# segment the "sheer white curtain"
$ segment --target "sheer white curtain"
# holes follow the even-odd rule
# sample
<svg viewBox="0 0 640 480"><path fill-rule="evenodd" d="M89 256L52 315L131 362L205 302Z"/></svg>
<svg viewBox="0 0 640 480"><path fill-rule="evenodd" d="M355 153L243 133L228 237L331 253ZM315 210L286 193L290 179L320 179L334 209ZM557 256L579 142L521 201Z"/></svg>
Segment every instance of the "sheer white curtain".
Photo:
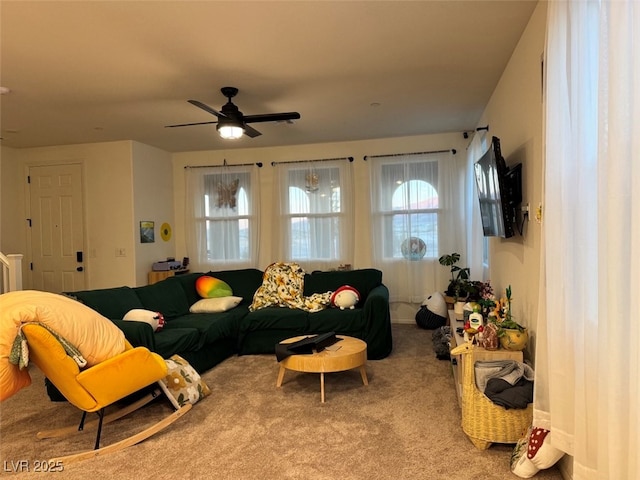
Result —
<svg viewBox="0 0 640 480"><path fill-rule="evenodd" d="M297 262L307 271L335 269L344 264L353 264L354 232L354 217L352 163L345 158L333 160L286 162L276 164L276 190L278 194L278 207L279 214L274 231L278 260Z"/></svg>
<svg viewBox="0 0 640 480"><path fill-rule="evenodd" d="M486 131L482 131L475 134L467 150L466 166L465 171L465 214L468 221L467 228L467 265L470 269L472 279L477 280L488 280L488 269L485 264L485 250L486 240L483 234L482 224L476 185L474 163L487 151L488 147L486 137Z"/></svg>
<svg viewBox="0 0 640 480"><path fill-rule="evenodd" d="M240 166L208 167L187 167L185 173L186 186L185 219L187 251L193 270L200 271L257 267L259 240L259 206L260 200L259 183L259 167L255 165Z"/></svg>
<svg viewBox="0 0 640 480"><path fill-rule="evenodd" d="M640 3L634 0L620 1L550 2L548 11L544 246L545 260L546 301L538 319L534 421L537 426L551 430L551 444L574 456L573 479L623 480L640 478L638 454L640 450L640 347L640 323L637 319L637 300L640 290L640 68Z"/></svg>
<svg viewBox="0 0 640 480"><path fill-rule="evenodd" d="M439 255L456 252L464 256L465 250L463 203L464 176L461 165L450 151L441 153L385 156L371 158L372 231L373 265L382 271L393 302L421 303L427 294L443 290L447 287L448 270L438 263Z"/></svg>

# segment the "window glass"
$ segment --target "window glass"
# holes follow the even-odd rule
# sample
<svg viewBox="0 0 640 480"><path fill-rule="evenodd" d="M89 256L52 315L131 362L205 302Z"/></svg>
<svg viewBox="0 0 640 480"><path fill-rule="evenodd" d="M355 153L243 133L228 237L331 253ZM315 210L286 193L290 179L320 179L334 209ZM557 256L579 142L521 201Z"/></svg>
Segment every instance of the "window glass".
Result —
<svg viewBox="0 0 640 480"><path fill-rule="evenodd" d="M221 173L204 175L204 215L206 238L206 253L207 259L213 262L228 261L245 261L251 258L250 238L250 199L248 193L250 186L250 173L238 173L234 174Z"/></svg>
<svg viewBox="0 0 640 480"><path fill-rule="evenodd" d="M402 163L396 162L392 164L382 165L379 188L382 207L383 257L389 259L412 258L434 258L438 256L438 217L439 199L437 189L437 162L418 162Z"/></svg>
<svg viewBox="0 0 640 480"><path fill-rule="evenodd" d="M309 270L338 268L341 264L352 263L353 237L353 219L351 197L353 193L351 178L351 163L342 159L307 162L278 164L278 178L281 190L280 199L281 227L277 232L281 258L299 263Z"/></svg>
<svg viewBox="0 0 640 480"><path fill-rule="evenodd" d="M290 234L290 259L297 260L316 259L323 260L338 259L340 246L339 217L341 213L340 169L336 167L320 168L291 169L288 173L289 194L288 201L288 210Z"/></svg>

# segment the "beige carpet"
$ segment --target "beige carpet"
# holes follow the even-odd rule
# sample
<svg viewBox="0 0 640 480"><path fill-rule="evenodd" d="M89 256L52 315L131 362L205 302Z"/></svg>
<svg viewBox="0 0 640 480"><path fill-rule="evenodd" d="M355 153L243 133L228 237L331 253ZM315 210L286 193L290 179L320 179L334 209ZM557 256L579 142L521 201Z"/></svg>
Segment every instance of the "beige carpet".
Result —
<svg viewBox="0 0 640 480"><path fill-rule="evenodd" d="M394 325L394 352L387 359L367 362L369 386L364 386L357 370L326 375L326 404L320 402L319 375L287 372L282 388L276 389L277 364L273 356L232 357L202 376L213 392L169 428L140 444L116 453L67 466L63 473L49 474L54 479L194 479L205 478L243 480L300 479L310 480L413 479L497 480L518 478L509 471L509 458L513 446L495 445L485 451L477 451L462 432L449 362L435 359L430 332L411 325ZM36 461L93 447L94 433L89 432L62 439L36 440L37 430L75 424L80 420L80 412L68 404L50 402L44 390L42 374L32 369L34 384L0 405L0 475L10 478L42 478L43 473L33 472ZM169 402L162 398L126 418L105 426L103 432L103 446L134 433L172 411ZM538 473L537 479L561 479L560 473L555 468ZM32 471L13 472L19 465Z"/></svg>

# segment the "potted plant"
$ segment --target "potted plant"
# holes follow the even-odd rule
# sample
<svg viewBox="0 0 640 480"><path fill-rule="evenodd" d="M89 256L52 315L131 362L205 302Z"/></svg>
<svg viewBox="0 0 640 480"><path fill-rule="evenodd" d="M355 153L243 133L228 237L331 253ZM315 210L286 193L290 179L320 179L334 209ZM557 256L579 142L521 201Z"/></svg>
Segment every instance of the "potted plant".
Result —
<svg viewBox="0 0 640 480"><path fill-rule="evenodd" d="M497 325L498 329L498 335L501 346L505 349L515 351L523 350L526 346L528 339L528 334L527 329L516 322L513 317L511 311L511 307L512 295L511 286L508 286L505 291L506 297L501 298L496 304L494 311L492 312L491 321Z"/></svg>
<svg viewBox="0 0 640 480"><path fill-rule="evenodd" d="M472 286L472 282L469 280L470 270L468 267L461 267L456 265L460 259L460 253L454 253L443 255L439 258L439 262L441 265L450 267L451 278L445 294L456 299L456 301L467 297Z"/></svg>
<svg viewBox="0 0 640 480"><path fill-rule="evenodd" d="M471 285L469 278L470 269L461 267L456 265L460 258L460 254L455 252L450 254L444 255L439 258L439 264L450 267L451 279L445 293L445 298L448 303L453 303L453 308L457 319L461 320L464 316L463 307Z"/></svg>

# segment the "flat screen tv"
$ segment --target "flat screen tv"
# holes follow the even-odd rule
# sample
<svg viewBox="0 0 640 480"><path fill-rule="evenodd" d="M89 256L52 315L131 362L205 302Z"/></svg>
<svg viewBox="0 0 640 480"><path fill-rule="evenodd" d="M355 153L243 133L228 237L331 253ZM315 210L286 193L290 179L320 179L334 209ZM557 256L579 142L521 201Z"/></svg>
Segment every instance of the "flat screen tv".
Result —
<svg viewBox="0 0 640 480"><path fill-rule="evenodd" d="M507 167L504 158L502 157L499 138L494 136L489 148L474 165L476 182L484 236L492 236L506 238L512 237L515 233L514 229L517 209L522 200L521 185L521 175L522 165L518 164L511 168Z"/></svg>

